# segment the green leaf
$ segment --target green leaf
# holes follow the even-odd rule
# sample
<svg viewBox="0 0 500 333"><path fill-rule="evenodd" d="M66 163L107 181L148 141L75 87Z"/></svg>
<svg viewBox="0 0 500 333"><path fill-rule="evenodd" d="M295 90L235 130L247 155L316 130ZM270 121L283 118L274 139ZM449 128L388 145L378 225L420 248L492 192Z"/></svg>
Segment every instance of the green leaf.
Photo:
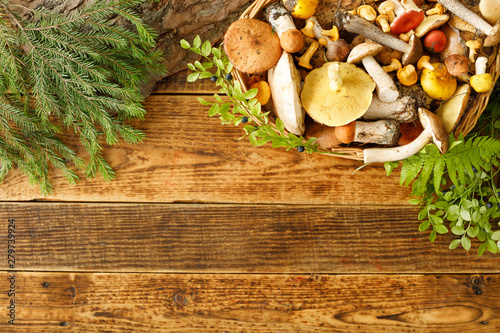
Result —
<svg viewBox="0 0 500 333"><path fill-rule="evenodd" d="M213 47L212 50L212 52L215 57L220 59L222 55L221 54L221 50L219 48Z"/></svg>
<svg viewBox="0 0 500 333"><path fill-rule="evenodd" d="M180 42L181 47L185 49L189 49L191 47L189 42L184 39L183 38Z"/></svg>
<svg viewBox="0 0 500 333"><path fill-rule="evenodd" d="M434 214L429 214L429 218L432 224L441 224L443 223L443 219L439 217Z"/></svg>
<svg viewBox="0 0 500 333"><path fill-rule="evenodd" d="M249 90L244 94L244 98L247 99L252 99L257 95L258 91L258 89L254 88Z"/></svg>
<svg viewBox="0 0 500 333"><path fill-rule="evenodd" d="M426 220L421 223L420 223L419 227L419 231L422 232L428 229L430 225L430 221L428 220Z"/></svg>
<svg viewBox="0 0 500 333"><path fill-rule="evenodd" d="M418 216L418 220L422 220L426 218L428 216L428 212L427 207L425 207L419 211Z"/></svg>
<svg viewBox="0 0 500 333"><path fill-rule="evenodd" d="M219 114L219 105L215 103L213 103L208 113L209 116L212 117L218 114Z"/></svg>
<svg viewBox="0 0 500 333"><path fill-rule="evenodd" d="M469 211L465 209L462 209L460 212L460 216L461 216L463 220L467 221L471 221L471 216Z"/></svg>
<svg viewBox="0 0 500 333"><path fill-rule="evenodd" d="M479 256L483 255L484 251L485 251L487 246L486 247L486 243L482 243L478 248L478 254Z"/></svg>
<svg viewBox="0 0 500 333"><path fill-rule="evenodd" d="M491 235L491 239L494 240L499 241L500 239L500 231L496 231Z"/></svg>
<svg viewBox="0 0 500 333"><path fill-rule="evenodd" d="M211 45L210 40L209 42L208 40L204 42L201 48L202 55L206 57L208 57L211 53L212 48Z"/></svg>
<svg viewBox="0 0 500 333"><path fill-rule="evenodd" d="M194 39L193 42L193 48L199 49L197 48L199 48L201 44L201 40L200 36L197 35Z"/></svg>
<svg viewBox="0 0 500 333"><path fill-rule="evenodd" d="M449 249L456 249L461 242L461 240L460 239L456 239L452 241L449 246Z"/></svg>
<svg viewBox="0 0 500 333"><path fill-rule="evenodd" d="M204 79L208 78L212 76L212 73L211 73L207 71L203 72L202 72L199 77L200 79Z"/></svg>
<svg viewBox="0 0 500 333"><path fill-rule="evenodd" d="M212 105L213 104L209 102L200 97L197 97L197 98L201 105L208 106L208 105Z"/></svg>
<svg viewBox="0 0 500 333"><path fill-rule="evenodd" d="M437 231L433 230L432 231L430 234L429 238L430 242L434 242L436 238L436 232Z"/></svg>
<svg viewBox="0 0 500 333"><path fill-rule="evenodd" d="M187 81L189 82L193 82L197 80L200 74L201 73L195 72L197 73L192 73L187 77Z"/></svg>
<svg viewBox="0 0 500 333"><path fill-rule="evenodd" d="M461 226L456 226L455 224L455 226L451 228L451 232L456 235L462 236L465 232L464 228Z"/></svg>
<svg viewBox="0 0 500 333"><path fill-rule="evenodd" d="M276 121L276 125L277 129L281 132L283 132L285 128L284 123L281 119L277 118Z"/></svg>
<svg viewBox="0 0 500 333"><path fill-rule="evenodd" d="M463 238L462 236L461 243L462 247L467 251L469 251L471 247L471 242L469 238L464 236Z"/></svg>
<svg viewBox="0 0 500 333"><path fill-rule="evenodd" d="M386 175L389 177L393 170L399 166L399 161L394 161L392 162L386 162L384 163L384 167L386 171Z"/></svg>
<svg viewBox="0 0 500 333"><path fill-rule="evenodd" d="M411 199L407 202L409 202L409 204L414 205L418 205L422 202L421 201L420 199Z"/></svg>
<svg viewBox="0 0 500 333"><path fill-rule="evenodd" d="M498 251L498 249L494 241L490 239L489 238L486 242L486 246L489 252L490 251L492 253L497 253Z"/></svg>
<svg viewBox="0 0 500 333"><path fill-rule="evenodd" d="M436 224L438 225L433 225L433 228L437 233L442 234L446 234L448 231L447 227L445 225L441 224Z"/></svg>

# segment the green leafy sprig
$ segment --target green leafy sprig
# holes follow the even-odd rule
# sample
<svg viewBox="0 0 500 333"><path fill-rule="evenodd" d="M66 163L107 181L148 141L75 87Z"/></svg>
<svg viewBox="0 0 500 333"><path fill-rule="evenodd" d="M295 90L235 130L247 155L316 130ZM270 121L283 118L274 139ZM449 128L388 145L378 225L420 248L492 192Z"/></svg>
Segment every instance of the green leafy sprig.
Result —
<svg viewBox="0 0 500 333"><path fill-rule="evenodd" d="M202 105L210 106L209 116L219 116L221 123L238 125L245 122L243 129L245 133L242 138L248 136L250 143L255 146L261 146L271 141L274 148L284 147L288 150L293 148L310 153L320 152L314 137L308 140L301 136L297 136L286 131L283 121L277 117L274 123L270 121L270 111L264 112L260 103L254 98L259 90L251 89L244 92L240 82L233 79L231 74L233 67L224 51L220 47L212 47L210 41L202 42L200 36L195 36L192 46L187 40L181 40L181 46L203 57L203 62L196 61L187 65L192 72L187 79L190 83L200 79L212 79L219 88L220 93L227 96L228 101L223 100L219 94L214 94L215 104L201 98L197 98ZM248 120L252 123L245 124ZM333 152L321 152L328 154Z"/></svg>
<svg viewBox="0 0 500 333"><path fill-rule="evenodd" d="M480 243L477 250L479 255L483 254L485 250L494 253L500 252L500 193L497 188L497 182L500 152L500 141L489 136L475 136L475 131L467 138L461 136L456 140L450 135L450 147L445 154L441 154L435 144L429 144L417 154L400 162L392 162L384 164L389 175L393 169L401 165L400 185L412 186L411 204L420 205L418 219L422 221L419 226L419 231L431 230L429 238L432 243L439 234L446 234L450 232L457 237L450 243L449 248L454 249L461 245L465 250L470 251L472 244L471 239L476 238Z"/></svg>
<svg viewBox="0 0 500 333"><path fill-rule="evenodd" d="M38 185L43 195L49 194L52 189L49 179L50 164L60 169L70 183L74 183L80 178L72 168L83 169L86 177L91 178L99 174L106 180L112 180L116 175L103 155L103 144L114 145L122 139L129 143L141 142L145 134L126 123L131 119L144 119L145 110L142 105L141 85L153 73L165 73L161 53L154 51L156 33L151 28L145 25L133 9L145 0L125 0L97 1L69 14L56 14L42 8L34 10L20 6L6 0L0 0L0 114L0 182L15 167L28 176L31 184ZM85 159L79 156L61 140L65 130L76 134L88 155ZM132 25L133 29L111 24L110 19L122 16ZM27 16L20 15L21 11L28 12Z"/></svg>

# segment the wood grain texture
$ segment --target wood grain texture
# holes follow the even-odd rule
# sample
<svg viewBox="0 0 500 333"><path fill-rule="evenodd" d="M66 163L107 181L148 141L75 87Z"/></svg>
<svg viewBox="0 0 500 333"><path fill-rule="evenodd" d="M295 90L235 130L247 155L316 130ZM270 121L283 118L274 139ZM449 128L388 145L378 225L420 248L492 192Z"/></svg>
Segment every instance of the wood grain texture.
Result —
<svg viewBox="0 0 500 333"><path fill-rule="evenodd" d="M175 94L179 95L188 94L212 94L216 93L220 94L216 84L209 79L205 79L199 80L192 82L187 82L187 78L190 73L193 73L189 70L184 70L170 76L158 82L153 90L153 94L157 95L160 94Z"/></svg>
<svg viewBox="0 0 500 333"><path fill-rule="evenodd" d="M145 103L148 113L145 121L136 124L145 131L147 137L141 145L120 144L105 151L105 156L117 173L117 180L107 183L100 178L81 181L78 186L70 186L61 174L54 170L53 177L54 193L45 199L41 197L37 188L30 187L26 178L18 172L12 172L0 186L0 201L20 201L38 199L58 201L141 202L179 202L325 204L405 205L411 190L398 185L399 173L386 177L382 163L356 170L362 163L326 156L309 154L272 148L268 145L261 147L253 147L247 140L235 141L244 134L241 128L230 125L222 126L217 118L208 118L206 107L200 105L195 96L177 96L150 96Z"/></svg>
<svg viewBox="0 0 500 333"><path fill-rule="evenodd" d="M1 230L7 230L8 219L16 219L16 268L21 270L145 272L278 273L432 273L499 273L498 256L488 253L477 257L477 242L469 254L462 249L448 250L448 244L454 239L452 235L440 235L434 244L428 242L428 233L419 233L416 209L408 207L308 206L265 205L120 204L5 203L0 205ZM7 269L7 255L5 251L5 260L0 260L0 269ZM7 244L7 233L0 236L0 244Z"/></svg>
<svg viewBox="0 0 500 333"><path fill-rule="evenodd" d="M16 331L7 325L7 319L0 320L0 331L5 332L88 332L328 332L391 332L395 333L414 332L496 332L500 331L500 309L498 301L500 294L499 275L297 275L280 274L276 275L144 274L76 273L26 273L16 273ZM1 318L7 318L8 295L0 292ZM2 289L8 288L7 282L10 272L2 272Z"/></svg>

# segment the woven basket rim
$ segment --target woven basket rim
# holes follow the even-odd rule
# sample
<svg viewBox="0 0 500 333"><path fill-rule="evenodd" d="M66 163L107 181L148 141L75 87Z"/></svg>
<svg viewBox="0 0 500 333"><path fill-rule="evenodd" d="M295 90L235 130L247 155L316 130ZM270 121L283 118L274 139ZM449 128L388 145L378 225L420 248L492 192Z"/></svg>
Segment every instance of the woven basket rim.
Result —
<svg viewBox="0 0 500 333"><path fill-rule="evenodd" d="M466 135L475 127L479 118L486 108L488 104L491 94L494 89L494 85L487 93L477 93L473 104L467 109L466 109L458 124L453 131L454 136L457 137L461 134ZM358 147L335 147L330 149L330 151L336 154L326 154L329 156L333 156L348 159L363 161L364 158L363 153L364 148ZM261 12L265 7L274 2L278 2L280 0L256 0L240 15L239 19L256 18L263 13ZM499 79L500 75L500 47L496 45L497 50L496 57L488 72L492 75L494 84ZM240 83L244 91L248 90L245 77L245 74L234 68L233 71L233 75ZM270 119L271 125L274 125L271 120Z"/></svg>

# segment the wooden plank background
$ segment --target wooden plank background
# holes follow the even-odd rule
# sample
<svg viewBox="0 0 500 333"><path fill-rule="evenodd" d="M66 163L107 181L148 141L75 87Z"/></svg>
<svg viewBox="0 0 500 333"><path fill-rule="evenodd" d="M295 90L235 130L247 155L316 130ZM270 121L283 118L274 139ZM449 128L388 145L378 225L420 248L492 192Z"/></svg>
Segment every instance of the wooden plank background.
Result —
<svg viewBox="0 0 500 333"><path fill-rule="evenodd" d="M435 243L428 243L428 233L418 233L417 209L407 203L410 190L398 185L399 173L386 177L381 163L358 170L359 162L263 147L253 147L246 140L234 141L242 135L241 128L220 125L219 120L207 117L207 108L199 105L195 96L207 96L215 92L209 81L192 84L185 83L186 72L181 72L160 83L145 103L148 113L145 121L137 124L147 135L145 143L134 146L120 144L105 151L117 173L117 180L107 183L99 179L83 180L76 186L69 186L57 171L53 178L55 193L43 198L22 175L14 172L0 187L0 246L4 249L0 266L0 332L421 332L500 332L500 296L498 255L487 253L481 257L476 256L477 243L470 252L446 249L454 235L439 236ZM10 218L16 220L15 271L9 268L7 258L8 226ZM15 276L16 325L8 325L11 280Z"/></svg>

